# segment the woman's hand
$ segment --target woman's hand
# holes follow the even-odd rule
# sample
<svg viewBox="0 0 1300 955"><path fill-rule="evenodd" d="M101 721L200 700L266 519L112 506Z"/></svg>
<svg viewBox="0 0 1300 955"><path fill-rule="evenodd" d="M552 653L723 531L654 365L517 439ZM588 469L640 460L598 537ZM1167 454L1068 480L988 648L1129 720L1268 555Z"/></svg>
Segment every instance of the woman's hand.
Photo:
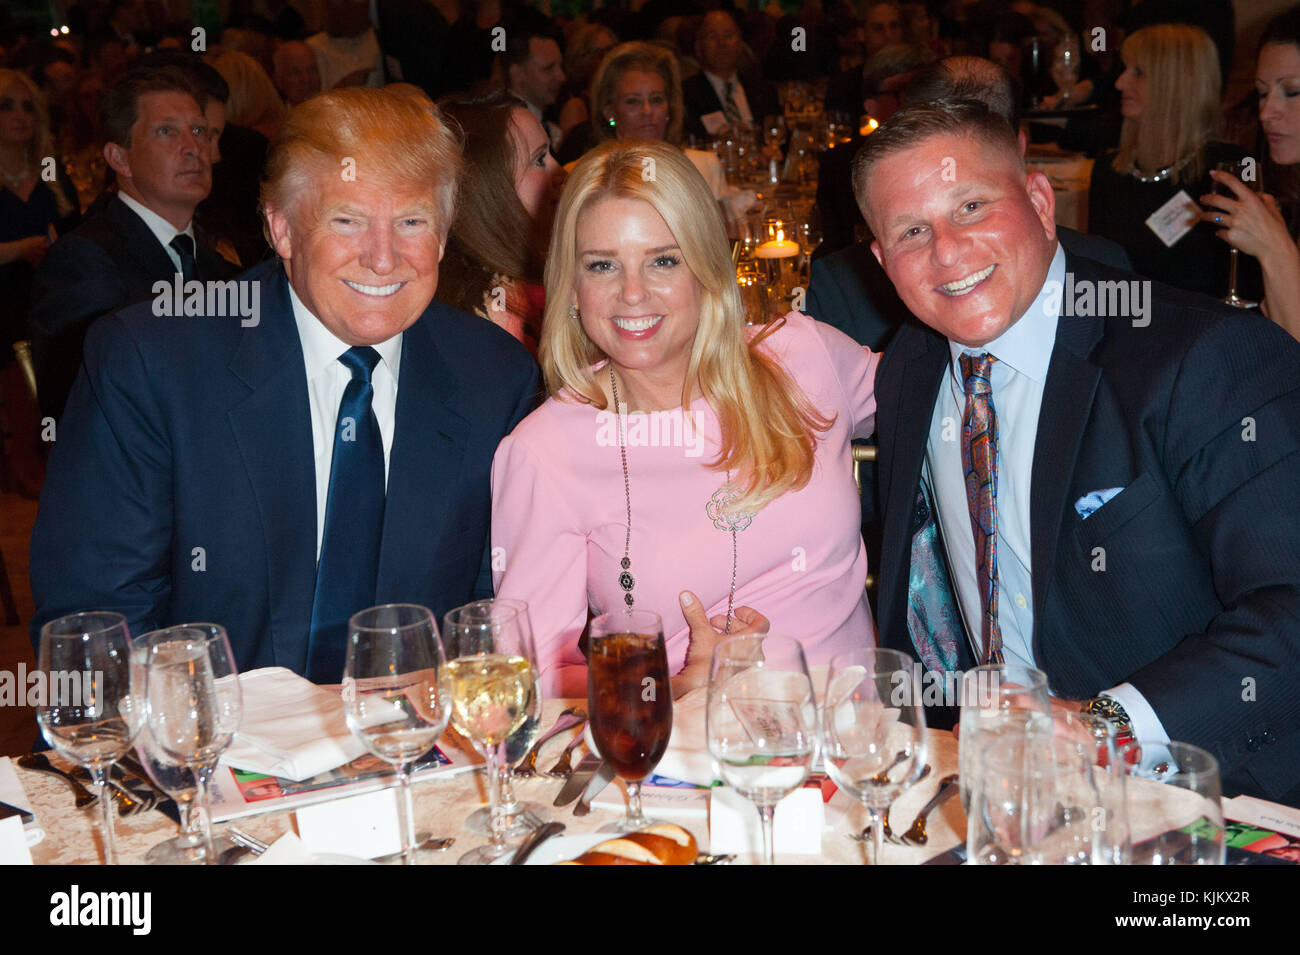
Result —
<svg viewBox="0 0 1300 955"><path fill-rule="evenodd" d="M731 633L726 633L727 618L723 613L707 619L703 606L692 591L684 591L679 595L684 619L692 631L685 667L671 679L674 698L679 698L691 690L708 684L713 650L718 643L730 637L745 634L763 634L769 632L770 624L767 618L753 608L742 606L734 609Z"/></svg>
<svg viewBox="0 0 1300 955"><path fill-rule="evenodd" d="M1274 257L1280 253L1295 257L1297 253L1296 246L1289 234L1286 225L1273 197L1266 194L1256 194L1233 175L1212 169L1209 176L1232 191L1232 197L1214 194L1202 196L1200 202L1212 208L1201 216L1202 220L1221 226L1217 235L1239 250L1260 260L1262 268L1268 269Z"/></svg>
<svg viewBox="0 0 1300 955"><path fill-rule="evenodd" d="M49 246L46 236L38 235L0 244L0 264L7 264L14 261L23 260L29 263L32 268L38 268Z"/></svg>

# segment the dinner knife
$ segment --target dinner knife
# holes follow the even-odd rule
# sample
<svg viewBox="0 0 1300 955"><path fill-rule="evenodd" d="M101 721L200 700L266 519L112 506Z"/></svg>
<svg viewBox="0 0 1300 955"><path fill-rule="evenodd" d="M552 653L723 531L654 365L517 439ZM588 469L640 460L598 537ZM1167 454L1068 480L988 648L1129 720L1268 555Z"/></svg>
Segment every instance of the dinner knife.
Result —
<svg viewBox="0 0 1300 955"><path fill-rule="evenodd" d="M553 804L557 807L563 807L577 799L602 763L601 758L593 753L588 753L580 762L578 766L572 773L561 789Z"/></svg>
<svg viewBox="0 0 1300 955"><path fill-rule="evenodd" d="M585 816L590 812L592 800L612 781L616 774L614 767L609 762L602 762L594 777L590 779L574 811L575 816Z"/></svg>

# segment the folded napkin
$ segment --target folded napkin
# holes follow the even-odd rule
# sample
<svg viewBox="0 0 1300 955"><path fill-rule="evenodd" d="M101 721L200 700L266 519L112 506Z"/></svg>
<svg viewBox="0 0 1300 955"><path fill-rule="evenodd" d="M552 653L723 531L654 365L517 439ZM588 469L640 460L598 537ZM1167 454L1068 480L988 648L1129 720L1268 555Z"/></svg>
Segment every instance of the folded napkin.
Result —
<svg viewBox="0 0 1300 955"><path fill-rule="evenodd" d="M223 757L223 762L236 768L300 781L342 766L366 752L364 746L349 730L341 697L338 691L322 688L284 668L267 668L240 674L243 697L243 725Z"/></svg>

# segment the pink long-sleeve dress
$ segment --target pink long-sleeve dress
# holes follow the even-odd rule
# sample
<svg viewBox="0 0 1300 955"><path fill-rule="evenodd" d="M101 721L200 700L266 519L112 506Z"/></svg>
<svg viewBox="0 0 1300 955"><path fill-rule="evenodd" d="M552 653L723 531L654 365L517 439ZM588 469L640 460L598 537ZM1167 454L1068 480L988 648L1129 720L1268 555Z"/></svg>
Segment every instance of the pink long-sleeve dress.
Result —
<svg viewBox="0 0 1300 955"><path fill-rule="evenodd" d="M616 415L577 401L552 398L525 419L498 447L492 472L494 585L498 595L528 601L545 695L585 697L587 671L577 644L589 616L625 606L618 579L627 536L627 510ZM820 434L810 483L769 503L737 537L736 606L751 606L771 620L771 632L799 638L810 665L826 663L838 652L877 642L864 591L868 563L860 532L860 500L851 474L850 439L872 434L876 404L872 388L879 357L834 328L794 312L760 346L779 361L821 414L836 417L831 430ZM630 554L636 608L657 612L663 621L671 673L684 666L690 635L677 596L685 589L698 594L709 616L726 613L732 580L733 544L731 532L716 527L705 510L715 492L727 482L726 472L708 468L720 448L720 425L706 399L698 398L688 410L627 415L626 444L632 511Z"/></svg>

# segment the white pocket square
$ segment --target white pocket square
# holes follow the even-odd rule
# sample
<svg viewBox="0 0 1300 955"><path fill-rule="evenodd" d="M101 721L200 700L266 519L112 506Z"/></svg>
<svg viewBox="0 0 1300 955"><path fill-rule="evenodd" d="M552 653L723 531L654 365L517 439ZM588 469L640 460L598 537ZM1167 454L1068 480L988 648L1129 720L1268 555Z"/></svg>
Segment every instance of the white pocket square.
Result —
<svg viewBox="0 0 1300 955"><path fill-rule="evenodd" d="M1075 503L1074 507L1080 518L1085 520L1114 497L1124 490L1123 486L1092 491L1079 498Z"/></svg>

